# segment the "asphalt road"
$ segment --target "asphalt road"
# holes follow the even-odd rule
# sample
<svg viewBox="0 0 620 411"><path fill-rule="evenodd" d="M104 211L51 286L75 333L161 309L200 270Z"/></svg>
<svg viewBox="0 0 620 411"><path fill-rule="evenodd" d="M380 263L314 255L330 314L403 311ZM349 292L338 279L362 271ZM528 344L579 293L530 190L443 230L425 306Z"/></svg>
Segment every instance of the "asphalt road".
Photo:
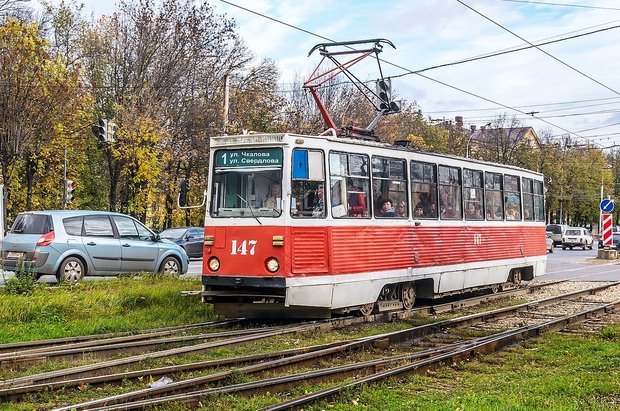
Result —
<svg viewBox="0 0 620 411"><path fill-rule="evenodd" d="M542 276L537 277L537 280L548 281L564 279L568 279L576 281L620 281L620 260L600 260L596 258L597 254L596 245L593 250L583 250L575 248L572 250L562 250L561 247L556 247L553 253L548 253L546 274Z"/></svg>
<svg viewBox="0 0 620 411"><path fill-rule="evenodd" d="M596 259L597 253L596 245L593 250L582 250L576 248L572 250L562 250L561 247L556 247L553 253L548 253L547 267L545 275L537 277L537 280L544 281L549 281L563 279L570 279L576 281L620 281L620 260L610 261ZM189 271L181 277L183 278L199 278L202 271L202 259L191 259L189 265ZM52 284L56 283L56 276L42 276L39 281ZM99 279L113 279L116 277L98 277L86 276L84 280L87 281ZM5 278L10 278L14 273L6 273L0 276L0 286L2 286Z"/></svg>

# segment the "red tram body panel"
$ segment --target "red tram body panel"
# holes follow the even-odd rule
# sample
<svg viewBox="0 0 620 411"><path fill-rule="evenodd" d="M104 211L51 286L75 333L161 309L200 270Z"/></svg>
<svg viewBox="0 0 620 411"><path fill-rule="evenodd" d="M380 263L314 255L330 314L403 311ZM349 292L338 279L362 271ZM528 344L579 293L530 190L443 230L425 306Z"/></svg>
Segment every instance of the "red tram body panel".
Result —
<svg viewBox="0 0 620 411"><path fill-rule="evenodd" d="M525 170L468 159L397 149L383 144L321 136L278 135L223 136L212 139L212 160L206 220L202 284L204 301L213 303L217 312L230 316L260 317L265 316L323 317L338 312L397 309L410 303L402 290L427 298L479 289L504 287L545 273L546 251L542 175ZM427 215L415 203L426 196L432 199ZM385 202L398 204L405 214L397 215ZM448 217L450 206L457 211ZM361 201L363 209L353 211ZM517 217L509 215L516 209Z"/></svg>

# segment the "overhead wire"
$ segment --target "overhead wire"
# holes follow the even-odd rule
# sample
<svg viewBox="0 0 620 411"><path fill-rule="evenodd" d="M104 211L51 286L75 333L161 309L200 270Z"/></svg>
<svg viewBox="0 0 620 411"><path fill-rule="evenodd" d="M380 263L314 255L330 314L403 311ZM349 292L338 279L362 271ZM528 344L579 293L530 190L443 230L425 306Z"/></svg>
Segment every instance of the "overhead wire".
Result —
<svg viewBox="0 0 620 411"><path fill-rule="evenodd" d="M579 8L594 9L605 10L620 11L620 8L609 7L599 6L594 6L575 4L557 3L537 1L527 0L502 0L508 2L520 3L529 4L539 5L554 6L561 6Z"/></svg>
<svg viewBox="0 0 620 411"><path fill-rule="evenodd" d="M469 95L507 109L526 115L531 114L521 110L487 98L441 81L422 74L386 60L380 58L380 61L402 70L410 74L415 74L428 80ZM256 11L236 4L226 0L219 0L229 5L270 20L294 29L330 42L337 42L334 40L294 25L290 24ZM580 138L585 138L579 134L552 123L544 119L531 115L531 117L565 132ZM527 43L532 47L538 48L539 47L515 34L518 38ZM591 79L619 95L619 93L597 81L593 79ZM465 6L471 8L459 0L457 0Z"/></svg>
<svg viewBox="0 0 620 411"><path fill-rule="evenodd" d="M565 66L585 77L607 89L615 94L620 95L620 92L617 91L597 80L560 59L554 56L548 52L535 45L521 36L499 23L465 3L464 1L460 0L455 0L459 3L485 19L496 25L514 36L527 43L533 46L541 52Z"/></svg>

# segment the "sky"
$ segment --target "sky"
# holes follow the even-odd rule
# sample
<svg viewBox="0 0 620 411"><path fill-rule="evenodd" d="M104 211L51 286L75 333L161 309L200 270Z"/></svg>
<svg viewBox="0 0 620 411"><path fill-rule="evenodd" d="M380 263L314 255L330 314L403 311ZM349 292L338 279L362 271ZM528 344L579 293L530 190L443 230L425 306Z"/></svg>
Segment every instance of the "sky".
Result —
<svg viewBox="0 0 620 411"><path fill-rule="evenodd" d="M388 2L380 0L210 0L216 11L235 21L238 32L257 59L268 58L274 60L280 70L283 84L289 82L296 76L306 78L319 62L319 53L307 54L318 43L384 38L392 42L395 48L385 45L381 55L383 75L391 78L394 97L417 103L425 116L438 120L452 120L462 115L465 127L475 125L479 128L501 115L516 116L524 126L531 126L540 134L547 133L557 137L570 133L574 145L592 144L602 148L620 145L620 0L392 0ZM418 75L410 72L497 52L577 35L579 37L543 46L464 63L428 70ZM109 14L115 10L114 1L82 0L87 14ZM377 79L377 65L362 64L353 68L354 75L363 80Z"/></svg>

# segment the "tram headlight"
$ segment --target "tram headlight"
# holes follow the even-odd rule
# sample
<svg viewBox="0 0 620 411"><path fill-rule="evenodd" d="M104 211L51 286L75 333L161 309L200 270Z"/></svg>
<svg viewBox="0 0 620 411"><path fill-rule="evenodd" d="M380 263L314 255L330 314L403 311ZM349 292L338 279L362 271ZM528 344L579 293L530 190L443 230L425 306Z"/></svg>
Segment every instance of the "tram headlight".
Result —
<svg viewBox="0 0 620 411"><path fill-rule="evenodd" d="M209 268L213 271L218 271L220 267L220 262L218 258L216 257L211 257L208 262Z"/></svg>
<svg viewBox="0 0 620 411"><path fill-rule="evenodd" d="M266 260L266 267L268 271L274 273L278 271L280 267L280 264L276 257L271 257Z"/></svg>

